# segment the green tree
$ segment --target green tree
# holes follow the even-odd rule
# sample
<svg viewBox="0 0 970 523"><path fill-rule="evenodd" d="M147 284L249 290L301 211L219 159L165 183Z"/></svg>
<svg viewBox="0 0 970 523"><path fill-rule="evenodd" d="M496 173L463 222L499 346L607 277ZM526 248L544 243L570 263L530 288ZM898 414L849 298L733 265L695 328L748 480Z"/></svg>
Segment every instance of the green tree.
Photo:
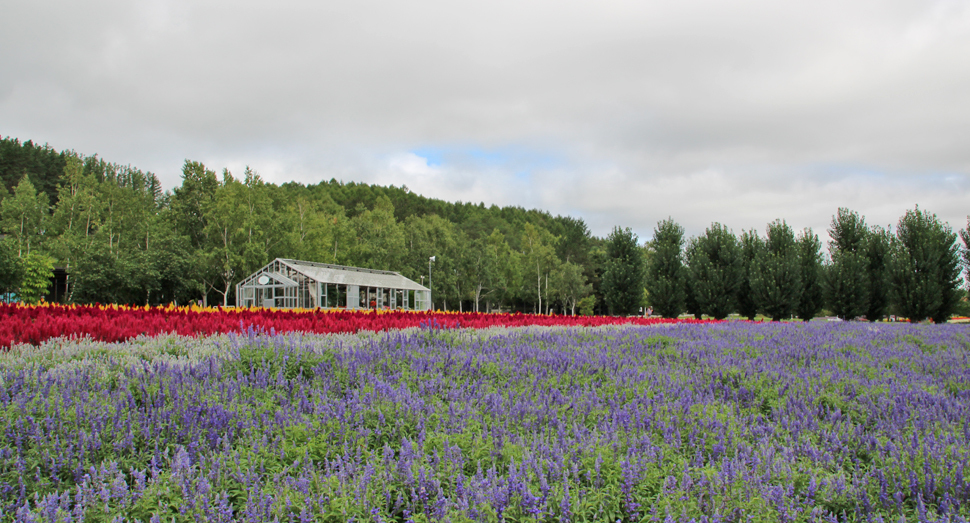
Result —
<svg viewBox="0 0 970 523"><path fill-rule="evenodd" d="M22 303L35 304L40 302L43 296L47 294L53 275L54 259L46 255L35 252L30 252L21 259L21 279L19 287L19 297Z"/></svg>
<svg viewBox="0 0 970 523"><path fill-rule="evenodd" d="M12 294L19 290L21 279L21 265L20 260L17 255L18 248L16 243L13 239L0 237L0 302L5 302L12 298Z"/></svg>
<svg viewBox="0 0 970 523"><path fill-rule="evenodd" d="M650 302L656 313L666 318L677 318L685 308L685 271L682 253L684 229L670 218L660 222L654 230L654 234L651 243L653 253L647 269L646 285Z"/></svg>
<svg viewBox="0 0 970 523"><path fill-rule="evenodd" d="M480 302L494 293L500 284L500 244L497 240L501 236L501 243L504 243L504 238L496 228L491 236L481 237L471 241L467 255L469 280L473 291L474 311L479 312Z"/></svg>
<svg viewBox="0 0 970 523"><path fill-rule="evenodd" d="M398 267L405 247L405 237L403 226L395 220L393 203L385 196L380 196L372 209L359 209L357 214L352 220L352 226L356 233L356 243L353 257L358 266L383 270L393 270Z"/></svg>
<svg viewBox="0 0 970 523"><path fill-rule="evenodd" d="M704 235L692 240L692 247L687 250L688 279L692 282L688 287L692 290L699 311L716 319L724 319L737 308L737 296L742 280L743 270L741 246L736 237L729 229L718 223L714 223L706 230Z"/></svg>
<svg viewBox="0 0 970 523"><path fill-rule="evenodd" d="M868 307L870 283L866 253L868 231L864 218L857 213L846 208L839 208L837 214L833 216L829 232L829 250L832 262L826 270L824 282L825 300L835 315L845 320L850 320L866 313Z"/></svg>
<svg viewBox="0 0 970 523"><path fill-rule="evenodd" d="M893 252L891 248L892 240L890 231L874 225L868 232L865 250L865 256L867 264L866 271L868 282L868 296L865 316L871 322L880 320L887 314L891 299L889 270L893 263L892 256Z"/></svg>
<svg viewBox="0 0 970 523"><path fill-rule="evenodd" d="M240 267L240 278L263 266L270 260L277 257L291 258L296 246L284 241L296 227L296 223L284 214L277 212L278 209L285 208L289 202L277 201L275 197L282 197L275 185L265 183L256 171L246 166L242 183L235 186L234 191L243 209L244 217L240 229L245 237L240 239L242 243Z"/></svg>
<svg viewBox="0 0 970 523"><path fill-rule="evenodd" d="M642 299L644 284L644 267L642 253L637 237L630 228L622 229L616 226L607 239L607 263L603 278L603 286L604 298L612 315L634 315L638 314Z"/></svg>
<svg viewBox="0 0 970 523"><path fill-rule="evenodd" d="M296 225L291 232L293 239L290 243L296 254L292 256L299 259L327 263L338 263L334 247L338 242L342 243L338 229L337 224L345 219L343 209L338 206L326 195L320 199L313 199L304 195L294 197L287 210L293 217L292 221Z"/></svg>
<svg viewBox="0 0 970 523"><path fill-rule="evenodd" d="M0 203L0 222L4 231L14 237L18 244L18 257L22 257L30 253L31 247L36 245L43 236L49 212L48 198L46 194L37 192L26 173L15 189L13 195L6 198Z"/></svg>
<svg viewBox="0 0 970 523"><path fill-rule="evenodd" d="M545 294L543 290L544 277L548 278L549 273L554 269L558 261L555 254L556 238L544 228L535 226L530 223L525 223L520 242L522 246L522 251L523 275L528 274L530 279L534 276L535 287L533 287L536 307L535 312L543 314L543 298ZM548 280L546 280L546 289L548 289Z"/></svg>
<svg viewBox="0 0 970 523"><path fill-rule="evenodd" d="M776 220L768 225L764 245L755 261L755 269L751 278L751 288L761 310L775 322L791 316L797 308L802 291L801 275L798 251L793 230L782 220Z"/></svg>
<svg viewBox="0 0 970 523"><path fill-rule="evenodd" d="M155 278L154 285L143 285L144 301L140 298L138 302L155 305L173 303L184 304L196 299L204 288L197 276L198 272L192 263L192 253L187 238L177 234L171 225L172 219L163 215L161 222L152 234L152 239L145 253L145 260L150 266L148 271Z"/></svg>
<svg viewBox="0 0 970 523"><path fill-rule="evenodd" d="M826 302L834 315L844 320L849 320L865 314L868 301L868 281L866 269L866 259L861 253L845 252L837 251L831 254L832 263L825 268L824 278Z"/></svg>
<svg viewBox="0 0 970 523"><path fill-rule="evenodd" d="M809 321L821 311L824 302L823 271L821 244L819 238L810 228L806 228L799 235L796 241L798 261L800 271L801 291L795 312L797 316L804 321Z"/></svg>
<svg viewBox="0 0 970 523"><path fill-rule="evenodd" d="M132 288L132 283L140 274L137 265L131 257L125 256L120 257L109 251L106 244L98 244L77 261L72 301L83 303L105 303L128 304L136 302Z"/></svg>
<svg viewBox="0 0 970 523"><path fill-rule="evenodd" d="M68 154L66 158L62 182L57 188L58 202L53 212L50 228L54 238L50 250L67 271L67 286L65 293L69 302L72 297L74 276L73 272L76 262L89 249L94 238L92 234L98 227L99 207L96 193L97 181L93 175L84 172L84 161L78 154Z"/></svg>
<svg viewBox="0 0 970 523"><path fill-rule="evenodd" d="M492 288L494 299L500 306L509 303L514 299L516 290L522 287L523 276L521 270L523 264L521 260L522 254L512 249L506 240L506 236L496 227L487 239L490 249L494 249L495 257L495 264L493 272ZM490 303L486 301L486 310L491 310Z"/></svg>
<svg viewBox="0 0 970 523"><path fill-rule="evenodd" d="M253 240L254 228L249 219L249 210L247 206L239 204L245 201L246 194L250 188L234 179L229 171L225 170L223 174L223 181L217 189L213 200L205 215L204 237L208 240L197 259L204 260L204 266L208 268L206 282L207 287L221 295L223 306L227 306L231 290L236 282L249 274L249 270L265 259L264 243ZM253 263L247 265L247 256Z"/></svg>
<svg viewBox="0 0 970 523"><path fill-rule="evenodd" d="M171 202L171 207L176 218L175 225L178 233L188 237L193 248L197 248L205 243L204 238L206 223L206 214L220 184L216 172L208 169L200 162L185 160L182 170L182 185L175 189Z"/></svg>
<svg viewBox="0 0 970 523"><path fill-rule="evenodd" d="M696 238L692 238L686 241L683 256L685 265L684 276L684 303L686 312L691 315L696 319L702 319L703 315L700 302L697 300L696 289L696 283L690 269L692 260L696 257L697 250Z"/></svg>
<svg viewBox="0 0 970 523"><path fill-rule="evenodd" d="M606 314L602 285L608 259L606 251L605 239L600 238L592 238L591 245L588 255L588 261L584 268L584 274L591 285L593 290L593 299L588 301L594 309L592 314ZM644 252L652 252L652 247L649 241L645 243ZM644 256L645 261L649 260L648 256Z"/></svg>
<svg viewBox="0 0 970 523"><path fill-rule="evenodd" d="M565 262L569 262L582 266L587 263L592 239L587 226L582 219L568 216L561 216L551 221L549 229L552 234L561 238L557 245L557 257Z"/></svg>
<svg viewBox="0 0 970 523"><path fill-rule="evenodd" d="M71 301L135 304L140 305L157 303L157 297L162 294L162 279L156 266L162 253L156 248L156 239L167 235L172 229L171 215L167 212L168 200L161 192L160 184L154 175L131 167L108 163L92 157L85 160L83 170L79 172L77 159L68 158L61 190L63 196L54 213L54 230L63 231L51 250L62 261L71 263L69 294ZM194 278L192 273L182 273L180 277L190 281ZM163 213L170 218L162 219Z"/></svg>
<svg viewBox="0 0 970 523"><path fill-rule="evenodd" d="M32 182L39 193L47 194L51 203L56 205L56 187L63 173L65 157L70 151L58 152L48 145L38 145L29 140L22 142L15 138L0 138L0 187L12 190L22 177L24 173L30 173Z"/></svg>
<svg viewBox="0 0 970 523"><path fill-rule="evenodd" d="M569 309L571 315L576 315L576 309L581 300L587 297L592 291L592 286L587 283L581 266L571 262L565 262L554 272L552 285L555 290L556 296L565 309Z"/></svg>
<svg viewBox="0 0 970 523"><path fill-rule="evenodd" d="M591 294L580 300L578 304L579 310L581 315L586 316L593 316L595 307L597 299L595 295Z"/></svg>
<svg viewBox="0 0 970 523"><path fill-rule="evenodd" d="M431 288L433 301L438 301L446 308L448 291L453 288L452 280L455 274L453 265L454 255L457 250L456 229L454 224L436 215L410 216L403 227L404 235L404 252L408 254L401 264L403 275L413 280L418 281ZM429 275L429 260L434 255L435 261Z"/></svg>
<svg viewBox="0 0 970 523"><path fill-rule="evenodd" d="M473 274L475 270L473 258L471 254L472 249L470 240L463 230L456 228L456 248L451 255L451 268L453 275L451 286L447 295L457 303L459 312L464 312L464 302L474 298L473 289Z"/></svg>
<svg viewBox="0 0 970 523"><path fill-rule="evenodd" d="M738 313L750 320L754 320L759 310L759 304L751 285L756 269L756 263L764 249L764 242L755 230L742 231L740 239L741 261L741 280L738 293Z"/></svg>
<svg viewBox="0 0 970 523"><path fill-rule="evenodd" d="M908 212L898 222L894 248L894 266L892 270L892 279L897 310L912 321L921 321L929 317L936 323L946 322L959 301L960 254L956 242L956 234L934 214L922 211L918 207Z"/></svg>

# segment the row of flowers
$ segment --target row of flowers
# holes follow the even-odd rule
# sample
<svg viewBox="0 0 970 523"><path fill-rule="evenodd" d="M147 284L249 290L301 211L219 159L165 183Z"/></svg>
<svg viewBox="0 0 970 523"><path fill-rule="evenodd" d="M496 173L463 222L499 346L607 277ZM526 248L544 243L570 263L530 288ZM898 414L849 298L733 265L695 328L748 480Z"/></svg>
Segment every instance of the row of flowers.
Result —
<svg viewBox="0 0 970 523"><path fill-rule="evenodd" d="M954 325L874 325L850 322L775 323L725 322L717 324L601 329L482 330L462 333L425 329L341 336L248 333L196 338L162 336L115 344L70 339L47 350L10 351L0 361L0 521L167 521L254 522L355 521L362 522L505 521L884 522L970 522L970 328Z"/></svg>
<svg viewBox="0 0 970 523"><path fill-rule="evenodd" d="M382 331L432 325L443 328L475 328L533 326L597 326L617 324L633 324L642 325L672 322L692 322L697 320L675 320L635 317L585 316L401 311L291 310L253 308L226 309L193 306L131 307L112 305L67 305L45 304L38 306L0 304L0 349L17 344L37 344L54 337L89 337L95 340L111 342L123 341L142 335L169 333L192 336L224 333L254 328L269 332L352 333L363 331Z"/></svg>

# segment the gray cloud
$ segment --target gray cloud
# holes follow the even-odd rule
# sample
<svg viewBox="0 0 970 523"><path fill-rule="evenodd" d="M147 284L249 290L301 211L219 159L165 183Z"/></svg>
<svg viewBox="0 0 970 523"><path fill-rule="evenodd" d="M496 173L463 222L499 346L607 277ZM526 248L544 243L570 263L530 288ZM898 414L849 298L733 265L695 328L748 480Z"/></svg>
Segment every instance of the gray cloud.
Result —
<svg viewBox="0 0 970 523"><path fill-rule="evenodd" d="M785 3L756 0L660 2L338 2L89 1L42 0L5 6L0 29L0 133L37 140L153 170L174 187L183 158L202 160L214 168L252 166L273 182L337 179L400 184L432 197L539 207L584 217L598 235L617 225L630 226L646 238L658 220L671 215L695 235L714 220L739 229L759 228L778 216L795 226L823 230L838 206L854 207L874 223L891 224L916 202L960 228L965 222L970 183L970 1L888 1ZM498 159L458 153L431 164L414 152L428 149L492 151Z"/></svg>

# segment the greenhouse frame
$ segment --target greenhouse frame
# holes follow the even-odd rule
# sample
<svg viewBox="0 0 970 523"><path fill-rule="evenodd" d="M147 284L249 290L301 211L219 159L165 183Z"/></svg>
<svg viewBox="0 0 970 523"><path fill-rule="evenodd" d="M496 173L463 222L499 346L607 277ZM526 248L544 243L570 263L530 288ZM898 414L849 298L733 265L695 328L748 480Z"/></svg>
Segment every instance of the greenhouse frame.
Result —
<svg viewBox="0 0 970 523"><path fill-rule="evenodd" d="M236 285L236 307L294 308L312 309L317 308L431 310L431 290L395 272L288 259L277 258Z"/></svg>

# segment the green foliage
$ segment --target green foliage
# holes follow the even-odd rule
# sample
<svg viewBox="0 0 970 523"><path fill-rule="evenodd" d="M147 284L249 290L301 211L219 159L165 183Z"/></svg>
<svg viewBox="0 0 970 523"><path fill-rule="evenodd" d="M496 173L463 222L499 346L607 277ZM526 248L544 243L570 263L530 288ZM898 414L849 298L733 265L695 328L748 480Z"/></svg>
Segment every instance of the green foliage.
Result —
<svg viewBox="0 0 970 523"><path fill-rule="evenodd" d="M743 232L740 239L742 274L738 294L738 311L740 315L750 320L754 320L759 310L759 305L751 284L757 267L756 262L759 258L764 248L764 243L755 230Z"/></svg>
<svg viewBox="0 0 970 523"><path fill-rule="evenodd" d="M953 310L953 314L956 316L966 317L970 317L970 300L968 300L968 291L965 289L958 289L958 294L960 298Z"/></svg>
<svg viewBox="0 0 970 523"><path fill-rule="evenodd" d="M26 172L14 190L13 195L3 199L0 203L0 223L3 231L15 238L18 243L18 257L22 257L30 252L32 244L36 245L42 238L49 211L48 196L44 193L38 193Z"/></svg>
<svg viewBox="0 0 970 523"><path fill-rule="evenodd" d="M867 239L865 253L867 263L866 272L868 276L868 297L865 317L872 322L877 321L886 316L890 304L891 294L891 283L889 270L893 263L891 246L892 240L889 231L874 225L870 230Z"/></svg>
<svg viewBox="0 0 970 523"><path fill-rule="evenodd" d="M607 306L613 315L633 315L638 313L643 292L644 268L641 251L637 241L637 237L630 228L622 229L615 227L607 239L607 264L603 279L602 288Z"/></svg>
<svg viewBox="0 0 970 523"><path fill-rule="evenodd" d="M920 321L929 318L938 323L945 322L951 315L959 299L960 255L956 240L956 234L933 214L922 211L918 207L908 212L900 219L893 247L894 258L891 274L895 296L895 306L899 313L913 321Z"/></svg>
<svg viewBox="0 0 970 523"><path fill-rule="evenodd" d="M654 230L654 236L651 242L652 252L647 270L646 285L650 303L656 313L667 318L675 318L683 312L685 305L685 271L681 249L684 243L684 229L670 218L660 222Z"/></svg>
<svg viewBox="0 0 970 523"><path fill-rule="evenodd" d="M12 297L12 293L16 292L20 285L22 268L17 253L17 246L13 239L7 238L0 238L0 301L4 301Z"/></svg>
<svg viewBox="0 0 970 523"><path fill-rule="evenodd" d="M525 223L521 238L521 245L522 255L519 259L521 266L524 288L529 290L525 296L531 294L536 297L533 302L536 307L535 312L544 314L543 299L545 298L546 309L549 307L548 294L543 291L548 289L548 275L558 267L559 261L555 256L555 249L558 239L544 229Z"/></svg>
<svg viewBox="0 0 970 523"><path fill-rule="evenodd" d="M355 265L365 267L383 270L390 270L398 265L405 246L405 237L403 226L395 220L393 203L385 196L380 196L374 204L372 209L360 209L355 217L351 221L351 226L356 236L355 249L352 256Z"/></svg>
<svg viewBox="0 0 970 523"><path fill-rule="evenodd" d="M578 305L580 314L586 316L590 316L594 314L594 308L596 304L596 295L589 295L579 300Z"/></svg>
<svg viewBox="0 0 970 523"><path fill-rule="evenodd" d="M129 256L117 256L105 249L97 248L91 251L77 264L74 284L73 299L81 303L98 303L143 304L144 291L138 283L146 283L154 287L151 272L144 272L142 264L145 260L136 260Z"/></svg>
<svg viewBox="0 0 970 523"><path fill-rule="evenodd" d="M19 297L22 302L28 304L35 304L40 302L42 297L47 293L53 277L54 259L46 255L32 252L21 259L22 268L19 272L22 276L19 287Z"/></svg>
<svg viewBox="0 0 970 523"><path fill-rule="evenodd" d="M834 315L844 320L851 320L866 313L868 305L868 299L869 279L866 271L867 261L862 253L837 251L832 254L832 262L825 270L825 288L826 302Z"/></svg>
<svg viewBox="0 0 970 523"><path fill-rule="evenodd" d="M404 269L402 274L416 281L421 281L432 290L432 298L438 308L443 308L450 297L453 304L457 296L450 295L455 289L454 281L461 255L457 230L455 225L436 215L409 218L403 226L404 246L407 250L407 255L402 262ZM429 259L435 256L435 261L429 271Z"/></svg>
<svg viewBox="0 0 970 523"><path fill-rule="evenodd" d="M156 175L100 159L0 137L0 224L18 259L39 248L68 271L68 300L137 303L185 302L196 299L232 304L235 283L276 256L395 270L417 281L428 276L428 257L437 257L432 276L436 308L474 310L574 311L590 291L595 312L633 313L643 302L661 314L672 318L684 311L721 317L733 309L751 319L762 310L766 289L780 290L777 269L766 281L764 243L753 230L736 239L721 224L684 248L683 230L671 220L660 223L652 241L643 249L646 297L640 296L639 285L623 283L608 251L613 240L593 237L583 220L514 207L501 208L480 203L449 203L420 196L403 187L385 187L332 180L306 186L297 183L267 184L249 167L238 181L225 169L221 179L201 162L184 161L181 186L164 195ZM822 278L825 296L839 316L864 315L872 321L885 316L891 299L902 304L901 295L935 293L928 287L939 286L941 304L934 315L942 322L955 295L947 283L906 284L895 295L901 261L894 261L899 238L880 228L867 229L861 216L841 208L833 222L832 265ZM800 265L799 276L805 289L789 305L802 318L818 312L815 262ZM734 294L734 262L715 261L709 243L732 242L739 251L740 277ZM17 270L4 270L0 288L16 289ZM837 252L862 253L855 258Z"/></svg>
<svg viewBox="0 0 970 523"><path fill-rule="evenodd" d="M830 239L830 252L847 252L860 253L864 252L867 241L868 231L864 218L856 212L840 207L833 217L828 231Z"/></svg>
<svg viewBox="0 0 970 523"><path fill-rule="evenodd" d="M792 229L782 220L776 220L768 225L764 247L758 254L751 277L751 287L759 309L775 321L790 317L797 310L802 292L801 267L799 261L799 252Z"/></svg>
<svg viewBox="0 0 970 523"><path fill-rule="evenodd" d="M564 307L569 309L570 314L575 315L577 306L592 292L592 285L588 284L583 273L583 268L579 265L571 262L567 262L560 265L553 273L550 285L554 291L554 295Z"/></svg>
<svg viewBox="0 0 970 523"><path fill-rule="evenodd" d="M17 138L5 137L0 137L0 201L6 192L12 192L25 173L30 173L32 182L38 191L49 195L53 204L57 203L56 187L60 182L64 169L66 157L73 153L68 151L58 152L48 145L39 145L30 140L21 143Z"/></svg>
<svg viewBox="0 0 970 523"><path fill-rule="evenodd" d="M687 240L684 252L685 269L684 274L684 306L687 313L691 315L696 319L702 319L703 315L701 305L697 298L697 281L693 276L690 269L690 264L696 256L697 249L696 244L696 238Z"/></svg>
<svg viewBox="0 0 970 523"><path fill-rule="evenodd" d="M799 236L797 240L797 247L801 284L801 291L795 312L797 316L804 321L810 321L821 310L824 303L823 272L821 244L817 236L807 227Z"/></svg>
<svg viewBox="0 0 970 523"><path fill-rule="evenodd" d="M839 208L837 213L833 218L828 232L831 239L829 248L832 259L831 265L826 269L824 284L825 300L828 306L836 316L844 320L850 320L865 314L868 308L870 278L868 272L868 261L866 254L867 237L868 233L864 219L857 213L846 208Z"/></svg>
<svg viewBox="0 0 970 523"><path fill-rule="evenodd" d="M193 247L204 245L204 233L207 223L206 214L219 186L219 182L215 172L206 168L202 163L186 160L182 170L182 183L180 187L175 188L171 202L171 206L175 219L175 227L179 233L188 237Z"/></svg>
<svg viewBox="0 0 970 523"><path fill-rule="evenodd" d="M737 295L743 279L742 249L736 237L728 228L718 223L714 223L706 230L704 235L693 240L687 250L687 264L689 268L689 286L700 313L706 314L716 319L723 319L737 308Z"/></svg>

